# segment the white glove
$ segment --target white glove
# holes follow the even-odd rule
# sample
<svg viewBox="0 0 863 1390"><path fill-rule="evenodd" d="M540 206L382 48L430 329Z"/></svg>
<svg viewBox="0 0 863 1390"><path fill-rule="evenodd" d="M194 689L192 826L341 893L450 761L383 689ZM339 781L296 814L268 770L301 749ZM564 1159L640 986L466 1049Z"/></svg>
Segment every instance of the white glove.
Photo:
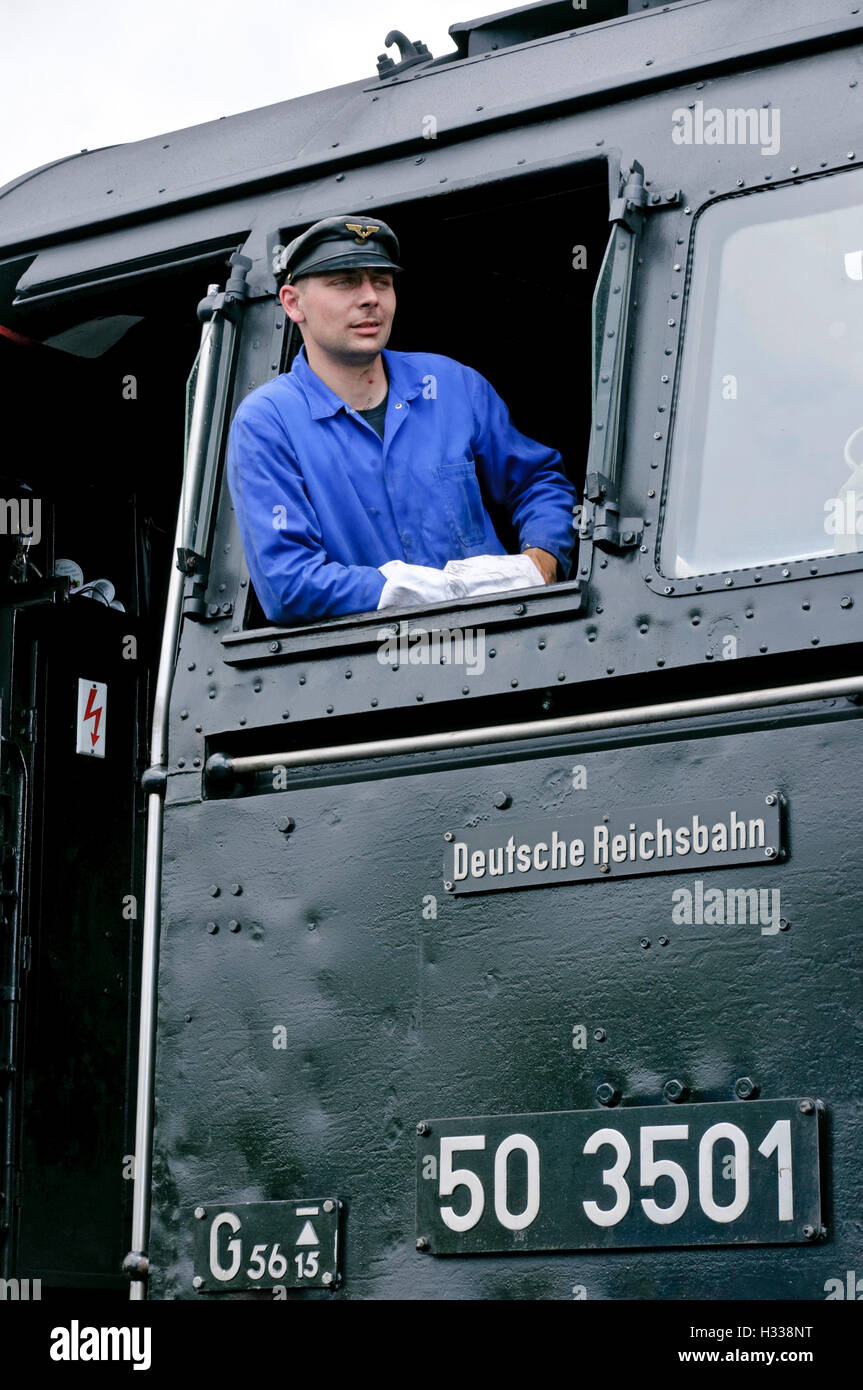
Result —
<svg viewBox="0 0 863 1390"><path fill-rule="evenodd" d="M386 580L378 605L378 610L389 608L410 608L423 604L442 603L467 596L468 590L464 582L437 569L394 560L379 567Z"/></svg>
<svg viewBox="0 0 863 1390"><path fill-rule="evenodd" d="M543 585L545 581L538 567L527 554L514 555L483 555L448 562L444 570L444 574L463 581L467 586L468 594L479 595Z"/></svg>
<svg viewBox="0 0 863 1390"><path fill-rule="evenodd" d="M523 554L495 556L486 555L448 562L443 571L429 567L412 565L396 560L379 567L387 582L380 596L378 610L386 608L405 608L462 598L544 585L542 574L529 556Z"/></svg>

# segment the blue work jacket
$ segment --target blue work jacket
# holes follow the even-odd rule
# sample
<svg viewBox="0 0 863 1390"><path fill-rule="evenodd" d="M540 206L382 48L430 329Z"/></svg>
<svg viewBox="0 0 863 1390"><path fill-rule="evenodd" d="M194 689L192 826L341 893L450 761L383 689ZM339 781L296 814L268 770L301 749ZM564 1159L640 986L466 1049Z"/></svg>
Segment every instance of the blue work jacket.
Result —
<svg viewBox="0 0 863 1390"><path fill-rule="evenodd" d="M389 387L383 440L366 420L332 391L312 370L302 347L290 370L249 394L238 408L231 429L228 453L228 479L249 569L262 609L270 621L301 622L376 609L385 581L378 567L394 559L442 569L449 560L504 552L482 500L502 506L517 529L521 550L538 546L556 556L567 574L574 539L573 522L574 490L562 473L559 453L524 436L512 426L505 404L480 373L443 355L382 351Z"/></svg>

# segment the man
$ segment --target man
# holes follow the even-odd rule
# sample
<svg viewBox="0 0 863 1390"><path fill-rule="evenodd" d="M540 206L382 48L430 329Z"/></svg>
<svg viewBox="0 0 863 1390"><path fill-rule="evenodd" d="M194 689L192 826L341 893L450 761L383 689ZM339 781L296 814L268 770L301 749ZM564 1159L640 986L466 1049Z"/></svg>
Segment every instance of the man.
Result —
<svg viewBox="0 0 863 1390"><path fill-rule="evenodd" d="M262 608L271 622L299 622L554 582L567 574L572 544L574 491L561 471L559 453L525 437L512 426L504 403L478 372L442 355L387 351L395 309L394 274L400 271L398 243L391 229L377 218L349 216L323 219L297 238L281 254L280 303L302 334L303 345L290 370L247 396L232 424L228 456L228 478L249 568ZM521 555L508 557L495 532L483 498L506 510L518 532ZM438 312L454 312L446 287L431 284Z"/></svg>

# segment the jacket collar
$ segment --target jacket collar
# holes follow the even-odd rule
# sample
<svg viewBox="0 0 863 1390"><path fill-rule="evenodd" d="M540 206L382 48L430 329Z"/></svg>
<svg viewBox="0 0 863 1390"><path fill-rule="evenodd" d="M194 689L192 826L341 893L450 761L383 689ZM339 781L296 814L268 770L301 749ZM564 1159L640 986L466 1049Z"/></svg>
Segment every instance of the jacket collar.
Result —
<svg viewBox="0 0 863 1390"><path fill-rule="evenodd" d="M329 388L310 366L303 345L293 361L290 376L297 381L307 400L312 418L317 419L329 417L348 409L345 401ZM405 354L383 349L382 354L389 384L389 395L397 402L411 400L421 392L423 385L422 372L405 362Z"/></svg>

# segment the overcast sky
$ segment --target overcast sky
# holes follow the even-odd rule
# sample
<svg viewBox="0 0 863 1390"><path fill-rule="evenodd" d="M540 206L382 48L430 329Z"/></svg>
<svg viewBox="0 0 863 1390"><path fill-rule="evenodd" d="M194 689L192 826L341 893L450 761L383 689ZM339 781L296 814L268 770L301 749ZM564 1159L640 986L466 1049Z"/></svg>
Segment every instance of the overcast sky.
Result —
<svg viewBox="0 0 863 1390"><path fill-rule="evenodd" d="M493 0L269 0L144 0L134 5L113 0L0 0L3 70L0 86L0 186L36 166L80 150L137 140L373 75L389 29L401 29L411 41L422 40L437 57L454 50L446 30L451 24L508 7Z"/></svg>

